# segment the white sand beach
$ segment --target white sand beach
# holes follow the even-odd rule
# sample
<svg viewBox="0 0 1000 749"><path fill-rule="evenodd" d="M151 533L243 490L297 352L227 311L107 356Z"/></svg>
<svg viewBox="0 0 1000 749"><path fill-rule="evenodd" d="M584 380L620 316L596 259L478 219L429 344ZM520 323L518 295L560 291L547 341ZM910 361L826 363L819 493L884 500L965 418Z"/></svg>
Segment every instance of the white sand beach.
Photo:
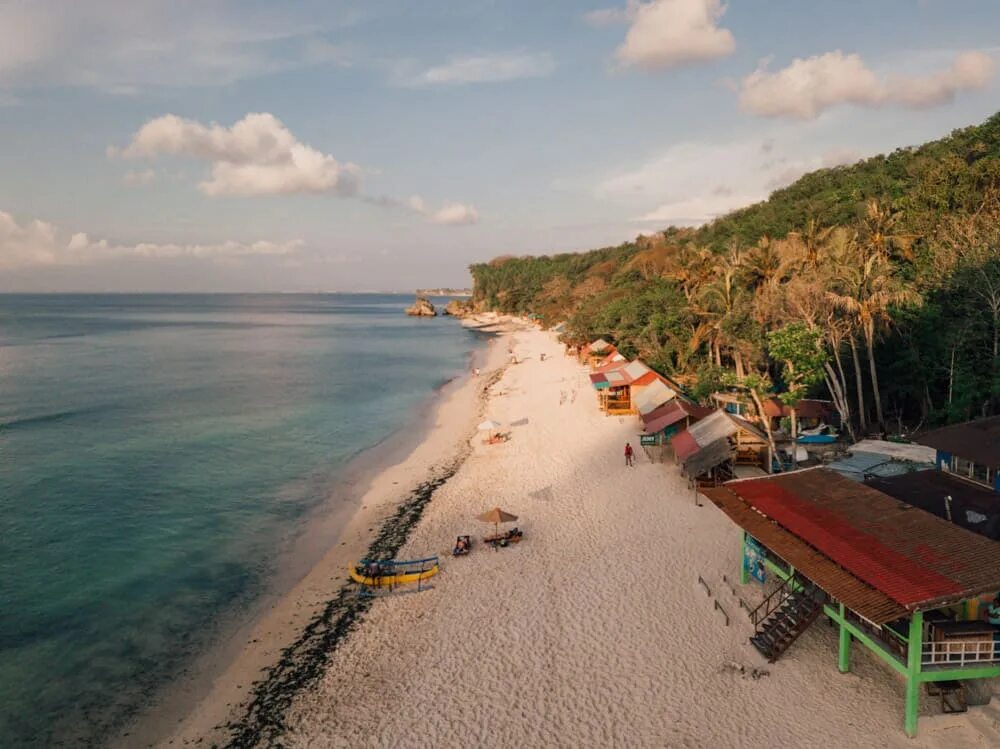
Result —
<svg viewBox="0 0 1000 749"><path fill-rule="evenodd" d="M739 536L735 527L710 503L700 507L673 465L649 463L638 446L636 418L608 418L598 411L584 369L565 355L552 334L526 330L512 335L520 364L508 368L489 401L485 416L509 425L510 442L488 446L476 435L471 453L454 476L438 490L400 556L404 558L447 553L458 534L473 534L477 541L489 530L474 517L494 505L518 515L524 541L496 552L478 542L469 556L446 560L430 591L379 597L360 626L332 654L320 681L295 697L285 742L295 747L613 747L995 747L1000 737L994 718L986 715L931 716L932 706L925 703L917 740L903 735L903 685L889 669L855 645L852 674L837 672L836 630L819 621L776 664L767 664L747 642L753 627L722 577L738 578ZM330 567L312 589L316 597L338 583ZM627 439L637 448L637 466L625 468L622 450ZM738 594L756 600L759 588L736 586ZM729 627L713 604L714 596L730 618ZM706 579L712 598L697 581Z"/></svg>

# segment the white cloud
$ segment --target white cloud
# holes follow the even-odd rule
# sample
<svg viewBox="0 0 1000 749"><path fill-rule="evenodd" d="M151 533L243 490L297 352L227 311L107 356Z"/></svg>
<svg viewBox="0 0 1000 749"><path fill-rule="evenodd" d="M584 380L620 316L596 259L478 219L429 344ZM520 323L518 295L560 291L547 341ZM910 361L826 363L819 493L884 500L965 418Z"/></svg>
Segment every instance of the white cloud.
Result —
<svg viewBox="0 0 1000 749"><path fill-rule="evenodd" d="M199 190L208 195L254 195L333 192L342 195L355 195L359 190L360 168L350 163L340 163L333 157L300 142L276 117L268 113L250 113L230 127L213 123L209 125L171 115L162 116L149 121L138 130L124 149L109 148L109 155L128 159L155 158L162 154L186 156L211 163L210 177L199 184Z"/></svg>
<svg viewBox="0 0 1000 749"><path fill-rule="evenodd" d="M479 219L479 215L476 209L472 206L460 203L449 202L430 216L430 222L443 225L465 225L477 223Z"/></svg>
<svg viewBox="0 0 1000 749"><path fill-rule="evenodd" d="M122 179L123 183L129 186L138 187L149 185L156 179L156 172L152 169L146 169L144 170L134 170L126 172Z"/></svg>
<svg viewBox="0 0 1000 749"><path fill-rule="evenodd" d="M615 54L621 63L650 70L663 69L712 60L731 55L735 49L735 41L731 32L717 26L726 9L720 0L653 0L647 3L630 2L626 9L618 15L606 11L588 14L590 22L608 22L625 18L632 22L623 43Z"/></svg>
<svg viewBox="0 0 1000 749"><path fill-rule="evenodd" d="M967 52L960 54L948 70L923 76L896 76L883 83L857 54L845 54L840 50L808 58L797 58L786 68L773 73L768 71L765 64L742 80L740 103L744 109L760 116L813 119L827 109L844 103L870 107L892 104L910 107L927 107L951 101L959 91L984 87L992 77L994 65L991 57L979 52Z"/></svg>
<svg viewBox="0 0 1000 749"><path fill-rule="evenodd" d="M60 265L84 265L100 261L124 258L175 258L182 257L209 260L230 259L251 256L286 256L300 251L304 243L300 240L281 242L262 241L248 242L227 241L201 244L156 243L118 244L105 239L91 240L86 233L78 232L67 235L52 224L37 219L19 223L11 214L0 211L0 268L7 270Z"/></svg>
<svg viewBox="0 0 1000 749"><path fill-rule="evenodd" d="M771 132L768 138L751 137L718 143L692 141L673 145L644 163L598 182L596 197L600 200L619 204L632 211L636 221L665 225L697 226L736 209L761 201L773 190L788 184L809 171L861 158L860 152L845 148L830 149L823 156L814 156L816 144L787 127Z"/></svg>
<svg viewBox="0 0 1000 749"><path fill-rule="evenodd" d="M951 102L959 91L984 88L993 77L995 66L993 59L982 52L970 51L959 54L948 70L921 77L910 77L898 76L890 78L887 86L889 99L902 105L918 108L933 106Z"/></svg>
<svg viewBox="0 0 1000 749"><path fill-rule="evenodd" d="M412 76L404 77L404 84L414 86L443 85L456 85L510 81L518 79L543 77L549 75L555 68L555 63L550 54L531 54L518 52L504 54L460 57L451 59L445 64L428 68Z"/></svg>
<svg viewBox="0 0 1000 749"><path fill-rule="evenodd" d="M349 63L346 51L327 42L323 34L338 26L350 23L357 14L335 7L304 12L291 7L237 6L230 3L183 3L179 10L177 0L129 0L128 4L109 0L48 0L44 3L0 3L0 88L23 89L41 86L79 86L126 95L153 86L223 86L243 79L316 65Z"/></svg>
<svg viewBox="0 0 1000 749"><path fill-rule="evenodd" d="M405 205L414 212L423 216L431 223L452 226L476 224L479 220L479 214L475 207L470 205L456 202L446 201L442 207L437 210L430 209L422 197L418 195L414 195L407 199Z"/></svg>

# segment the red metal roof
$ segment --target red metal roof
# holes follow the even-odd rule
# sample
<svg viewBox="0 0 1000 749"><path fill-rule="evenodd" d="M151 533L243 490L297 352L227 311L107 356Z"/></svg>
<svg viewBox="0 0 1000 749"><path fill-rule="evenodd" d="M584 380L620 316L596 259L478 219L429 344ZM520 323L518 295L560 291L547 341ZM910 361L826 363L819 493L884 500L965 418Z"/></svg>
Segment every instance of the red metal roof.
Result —
<svg viewBox="0 0 1000 749"><path fill-rule="evenodd" d="M685 430L671 437L671 442L676 458L682 461L699 451L701 448L688 431Z"/></svg>
<svg viewBox="0 0 1000 749"><path fill-rule="evenodd" d="M742 500L876 590L909 609L925 609L1000 589L1000 545L994 542L888 496L824 467L755 479L730 482L724 485Z"/></svg>
<svg viewBox="0 0 1000 749"><path fill-rule="evenodd" d="M703 418L713 413L715 409L710 407L704 407L679 398L659 407L648 413L641 416L643 422L647 424L666 415L677 413L678 420L685 416L689 416L695 419Z"/></svg>
<svg viewBox="0 0 1000 749"><path fill-rule="evenodd" d="M835 409L830 401L811 399L801 399L796 406L796 413L798 418L827 418L833 415ZM770 418L776 418L784 416L790 416L791 410L778 399L773 397L763 402L764 412Z"/></svg>
<svg viewBox="0 0 1000 749"><path fill-rule="evenodd" d="M665 405L656 409L643 417L644 429L647 433L656 433L684 419L689 417L695 420L702 418L712 413L713 409L699 406L676 399Z"/></svg>

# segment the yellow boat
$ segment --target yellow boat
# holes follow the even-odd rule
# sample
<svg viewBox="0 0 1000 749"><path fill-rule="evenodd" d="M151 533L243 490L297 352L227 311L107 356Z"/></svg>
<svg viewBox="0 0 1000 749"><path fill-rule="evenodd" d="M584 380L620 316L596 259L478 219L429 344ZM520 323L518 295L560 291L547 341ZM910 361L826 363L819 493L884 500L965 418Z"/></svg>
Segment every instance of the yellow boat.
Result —
<svg viewBox="0 0 1000 749"><path fill-rule="evenodd" d="M438 556L424 559L403 561L384 561L378 562L381 572L375 576L364 574L370 560L363 560L349 568L350 577L357 583L370 587L392 587L398 585L413 583L421 583L437 574L440 570Z"/></svg>

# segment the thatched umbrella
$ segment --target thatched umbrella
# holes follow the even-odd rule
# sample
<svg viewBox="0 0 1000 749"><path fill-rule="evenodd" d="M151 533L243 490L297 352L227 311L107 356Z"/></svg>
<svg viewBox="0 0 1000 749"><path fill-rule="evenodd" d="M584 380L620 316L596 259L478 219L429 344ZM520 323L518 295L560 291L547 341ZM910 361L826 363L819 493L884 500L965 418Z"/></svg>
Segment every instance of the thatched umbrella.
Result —
<svg viewBox="0 0 1000 749"><path fill-rule="evenodd" d="M480 522L494 523L495 527L495 535L499 535L498 527L500 523L512 522L517 520L519 516L503 511L500 507L496 507L476 517Z"/></svg>

